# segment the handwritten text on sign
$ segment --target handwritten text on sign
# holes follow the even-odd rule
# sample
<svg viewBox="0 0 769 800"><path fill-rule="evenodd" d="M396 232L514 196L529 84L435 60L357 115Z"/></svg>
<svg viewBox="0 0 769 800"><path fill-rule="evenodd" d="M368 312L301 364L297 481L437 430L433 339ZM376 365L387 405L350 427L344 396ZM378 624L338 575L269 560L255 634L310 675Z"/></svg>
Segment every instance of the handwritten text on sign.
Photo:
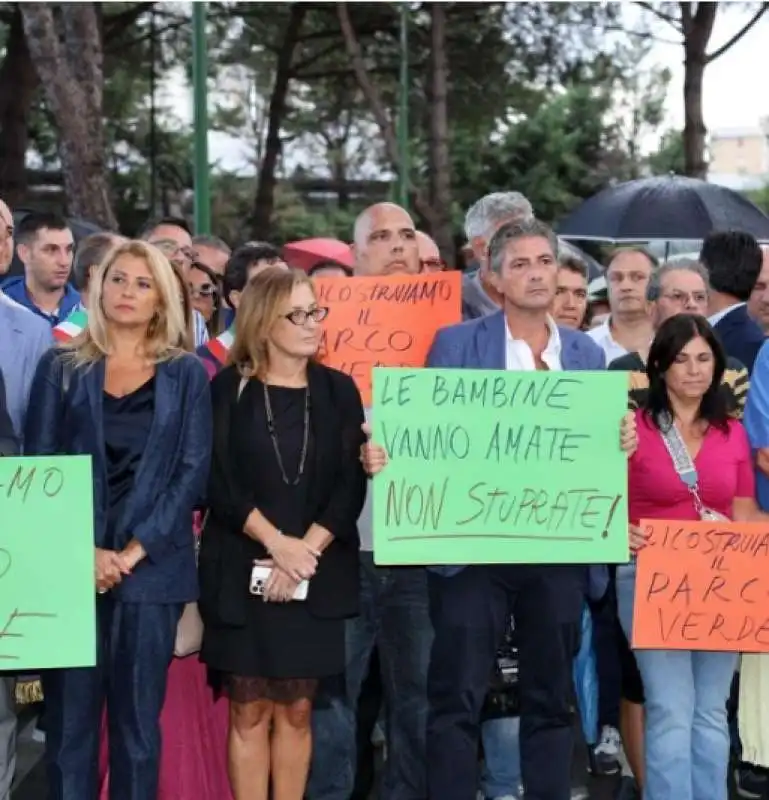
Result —
<svg viewBox="0 0 769 800"><path fill-rule="evenodd" d="M388 450L389 464L374 483L374 531L375 561L380 564L574 563L624 562L628 560L626 494L627 461L619 446L619 427L627 406L627 377L622 373L511 372L468 370L432 370L378 369L374 371L374 440Z"/></svg>
<svg viewBox="0 0 769 800"><path fill-rule="evenodd" d="M20 670L58 667L91 666L95 664L95 606L92 486L90 459L86 457L48 457L44 458L0 458L0 670Z"/></svg>
<svg viewBox="0 0 769 800"><path fill-rule="evenodd" d="M324 326L320 350L322 362L352 376L358 385L365 407L371 404L371 370L375 367L410 367L423 366L437 329L461 321L461 277L459 273L442 273L431 275L341 278L319 278L315 280L320 305L331 308Z"/></svg>
<svg viewBox="0 0 769 800"><path fill-rule="evenodd" d="M644 521L640 525L650 536L649 544L638 553L633 628L633 646L637 648L762 652L769 652L769 526L761 524L665 521Z"/></svg>

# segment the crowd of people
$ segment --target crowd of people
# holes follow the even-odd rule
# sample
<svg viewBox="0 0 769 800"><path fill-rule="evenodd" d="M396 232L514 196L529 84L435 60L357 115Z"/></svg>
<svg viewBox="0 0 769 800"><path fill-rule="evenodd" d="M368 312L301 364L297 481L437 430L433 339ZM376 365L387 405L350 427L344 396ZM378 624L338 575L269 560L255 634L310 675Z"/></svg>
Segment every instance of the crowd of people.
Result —
<svg viewBox="0 0 769 800"><path fill-rule="evenodd" d="M704 241L699 259L658 263L644 247L619 248L606 259L605 290L591 288L586 264L562 245L521 194L503 191L482 197L466 213L465 232L474 263L462 280L462 323L438 331L425 367L512 370L621 370L628 373L628 409L615 443L629 458L628 565L502 565L385 567L374 564L370 478L387 469L388 453L368 436L370 416L352 379L316 360L326 315L314 290L313 275L355 278L446 270L436 245L400 206L381 202L362 211L351 234L350 264L320 257L307 271L291 270L281 249L262 241L231 247L216 236L194 236L181 218L154 219L133 239L105 231L76 242L66 220L50 213L29 213L18 222L0 201L0 272L17 256L25 272L4 282L0 296L0 454L90 455L93 475L97 666L44 671L41 720L52 800L347 800L371 796L374 741L385 744L376 796L385 800L567 800L588 796L570 780L578 731L572 663L581 646L583 609L589 610L597 671L599 735L588 743L588 767L595 776L621 775L620 800L726 800L730 762L740 797L769 800L769 708L758 700L769 678L769 655L630 649L636 554L646 545L640 518L769 520L769 293L769 252L746 233L716 230ZM0 677L0 800L9 799L15 764L15 674ZM504 714L484 713L501 646L512 636L517 660L516 703ZM203 624L199 649L180 646L181 620L195 601Z"/></svg>

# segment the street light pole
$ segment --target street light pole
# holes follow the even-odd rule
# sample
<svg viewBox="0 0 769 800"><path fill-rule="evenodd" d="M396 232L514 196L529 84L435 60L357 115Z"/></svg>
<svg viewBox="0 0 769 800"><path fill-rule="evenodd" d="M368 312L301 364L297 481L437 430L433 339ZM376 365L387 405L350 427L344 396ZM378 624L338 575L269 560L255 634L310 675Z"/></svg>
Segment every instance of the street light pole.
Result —
<svg viewBox="0 0 769 800"><path fill-rule="evenodd" d="M193 118L194 140L194 217L196 234L206 234L211 232L210 192L209 186L208 139L207 76L208 56L207 52L206 19L207 2L193 2Z"/></svg>
<svg viewBox="0 0 769 800"><path fill-rule="evenodd" d="M400 69L399 92L398 137L399 169L398 186L399 204L408 211L409 189L410 182L409 177L410 172L409 159L409 123L408 119L409 103L409 49L408 45L409 23L409 4L404 0L400 5Z"/></svg>

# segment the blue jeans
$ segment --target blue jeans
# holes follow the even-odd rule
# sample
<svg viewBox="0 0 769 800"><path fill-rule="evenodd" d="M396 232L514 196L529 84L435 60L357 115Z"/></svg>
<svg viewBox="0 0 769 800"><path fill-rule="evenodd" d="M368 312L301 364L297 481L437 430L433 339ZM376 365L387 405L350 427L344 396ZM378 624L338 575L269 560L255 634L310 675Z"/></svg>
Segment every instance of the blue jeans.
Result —
<svg viewBox="0 0 769 800"><path fill-rule="evenodd" d="M485 798L499 798L507 796L517 796L521 781L520 742L520 719L515 717L488 720L482 726L481 732L484 752L484 765L481 778L481 790Z"/></svg>
<svg viewBox="0 0 769 800"><path fill-rule="evenodd" d="M737 663L737 653L676 650L634 650L643 682L645 695L645 758L646 776L644 800L727 800L727 778L729 751L729 735L726 706L732 679ZM631 636L635 582L635 564L619 567L617 573L617 594L620 621L630 641Z"/></svg>
<svg viewBox="0 0 769 800"><path fill-rule="evenodd" d="M356 761L356 711L360 692L374 645L378 647L384 695L387 757L378 794L379 800L423 800L427 796L425 750L427 711L426 680L433 635L428 610L426 571L420 567L375 567L371 552L362 552L360 556L361 568L361 616L348 621L346 634L347 660L344 693L331 699L326 707L318 707L313 716L314 747L311 773L306 794L308 800L349 800L353 790Z"/></svg>

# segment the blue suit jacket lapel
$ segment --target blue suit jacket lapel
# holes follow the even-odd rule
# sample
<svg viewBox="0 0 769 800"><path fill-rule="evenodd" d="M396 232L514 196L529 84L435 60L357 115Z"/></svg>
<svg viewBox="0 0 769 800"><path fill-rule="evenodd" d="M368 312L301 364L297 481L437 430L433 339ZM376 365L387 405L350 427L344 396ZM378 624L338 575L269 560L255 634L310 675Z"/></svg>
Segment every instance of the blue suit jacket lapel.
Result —
<svg viewBox="0 0 769 800"><path fill-rule="evenodd" d="M169 446L177 447L176 436L169 440L167 436L169 428L174 424L180 428L183 424L181 398L177 377L171 374L168 362L158 364L155 377L154 411L147 444L136 472L132 500L126 507L126 524L133 525L133 516L143 513L143 507L149 500L149 488L159 482L162 471L169 461L175 458L175 453L169 452ZM180 418L174 420L175 415Z"/></svg>
<svg viewBox="0 0 769 800"><path fill-rule="evenodd" d="M506 369L506 361L505 345L506 341L506 325L504 315L501 311L484 318L482 325L479 329L476 341L478 366L485 369Z"/></svg>
<svg viewBox="0 0 769 800"><path fill-rule="evenodd" d="M93 434L96 440L93 451L100 462L93 464L94 475L98 470L106 474L106 452L104 442L103 415L103 397L105 377L105 359L100 359L90 367L81 372L93 423Z"/></svg>

